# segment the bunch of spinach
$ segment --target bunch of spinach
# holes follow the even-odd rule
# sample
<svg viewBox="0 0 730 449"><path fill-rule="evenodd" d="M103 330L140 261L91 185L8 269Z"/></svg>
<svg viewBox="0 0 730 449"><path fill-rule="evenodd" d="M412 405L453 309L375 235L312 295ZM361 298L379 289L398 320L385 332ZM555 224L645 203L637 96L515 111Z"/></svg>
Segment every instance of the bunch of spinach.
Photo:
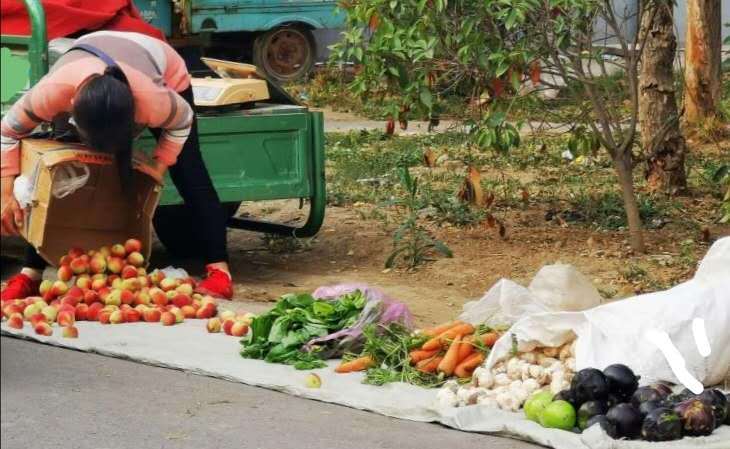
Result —
<svg viewBox="0 0 730 449"><path fill-rule="evenodd" d="M356 323L366 303L366 298L359 290L331 301L316 299L309 294L288 294L281 297L275 306L268 312L253 319L249 333L241 342L243 346L241 356L245 358L262 359L268 362L292 365L297 369L312 369L326 366L319 355L326 348L318 347L311 351L303 351L301 347L314 338L323 337L332 333L349 327Z"/></svg>

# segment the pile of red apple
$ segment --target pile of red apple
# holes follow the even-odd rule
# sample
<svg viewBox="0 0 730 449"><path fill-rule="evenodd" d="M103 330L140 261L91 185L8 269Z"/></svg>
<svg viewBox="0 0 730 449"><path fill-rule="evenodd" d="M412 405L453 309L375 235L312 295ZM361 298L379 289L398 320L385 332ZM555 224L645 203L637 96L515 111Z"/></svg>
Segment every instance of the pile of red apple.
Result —
<svg viewBox="0 0 730 449"><path fill-rule="evenodd" d="M117 324L139 322L161 322L164 327L180 323L187 319L211 319L207 327L210 332L219 332L222 327L229 335L243 336L247 331L251 316L233 313L224 320L217 318L217 306L214 298L194 293L194 280L166 278L164 272L157 270L147 273L141 243L138 239L129 239L125 243L86 252L77 248L71 249L60 261L56 281L44 280L39 287L41 296L7 301L2 305L3 316L7 319L8 328L22 329L25 321L29 321L37 334L49 336L53 333L51 324L55 322L63 328L62 335L68 338L78 338L78 330L74 325L76 321L97 321L103 324ZM226 321L231 321L226 330Z"/></svg>

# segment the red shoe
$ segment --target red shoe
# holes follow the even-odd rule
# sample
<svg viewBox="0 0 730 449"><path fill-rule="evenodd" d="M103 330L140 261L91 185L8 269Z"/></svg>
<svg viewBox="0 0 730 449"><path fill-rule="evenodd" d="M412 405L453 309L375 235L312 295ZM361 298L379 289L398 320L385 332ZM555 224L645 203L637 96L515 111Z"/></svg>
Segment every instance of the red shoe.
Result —
<svg viewBox="0 0 730 449"><path fill-rule="evenodd" d="M209 295L217 298L232 299L233 293L232 284L232 280L229 274L215 267L207 266L207 277L198 284L196 290L199 293Z"/></svg>
<svg viewBox="0 0 730 449"><path fill-rule="evenodd" d="M3 301L17 299L24 299L31 296L38 296L39 294L40 281L35 281L25 274L20 273L9 279L7 284L0 294L0 300Z"/></svg>

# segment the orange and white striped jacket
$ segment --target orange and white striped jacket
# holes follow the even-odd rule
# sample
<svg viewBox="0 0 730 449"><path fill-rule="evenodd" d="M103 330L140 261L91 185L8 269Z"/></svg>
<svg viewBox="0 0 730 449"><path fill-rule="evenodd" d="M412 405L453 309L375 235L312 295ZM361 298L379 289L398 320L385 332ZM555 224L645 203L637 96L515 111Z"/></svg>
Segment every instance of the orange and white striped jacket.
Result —
<svg viewBox="0 0 730 449"><path fill-rule="evenodd" d="M129 32L101 31L83 36L75 42L94 46L111 56L120 67L128 79L135 104L135 122L141 127L162 128L163 132L154 152L154 157L167 166L173 165L190 133L194 112L188 103L178 94L190 86L190 77L183 60L172 47L161 41L142 34ZM20 148L19 140L31 133L40 123L51 122L57 115L72 112L73 99L79 86L91 75L103 73L106 67L104 62L88 52L79 50L66 53L55 63L48 74L18 100L3 118L0 127L0 177L19 175Z"/></svg>

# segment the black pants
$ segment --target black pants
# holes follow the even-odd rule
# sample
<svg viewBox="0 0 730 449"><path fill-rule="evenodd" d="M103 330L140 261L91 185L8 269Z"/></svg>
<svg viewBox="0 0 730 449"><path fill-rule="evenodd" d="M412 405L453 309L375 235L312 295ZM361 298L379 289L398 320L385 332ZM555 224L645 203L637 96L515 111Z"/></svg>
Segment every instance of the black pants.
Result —
<svg viewBox="0 0 730 449"><path fill-rule="evenodd" d="M227 218L224 211L207 170L200 151L197 122L194 116L191 132L178 157L176 164L170 167L169 171L171 179L194 217L202 217L195 222L199 227L197 235L204 250L205 263L222 262L228 262L226 228ZM25 258L25 266L36 269L41 270L47 266L47 262L28 243ZM179 94L193 107L193 95L192 86ZM162 129L149 129L158 140L162 132Z"/></svg>

